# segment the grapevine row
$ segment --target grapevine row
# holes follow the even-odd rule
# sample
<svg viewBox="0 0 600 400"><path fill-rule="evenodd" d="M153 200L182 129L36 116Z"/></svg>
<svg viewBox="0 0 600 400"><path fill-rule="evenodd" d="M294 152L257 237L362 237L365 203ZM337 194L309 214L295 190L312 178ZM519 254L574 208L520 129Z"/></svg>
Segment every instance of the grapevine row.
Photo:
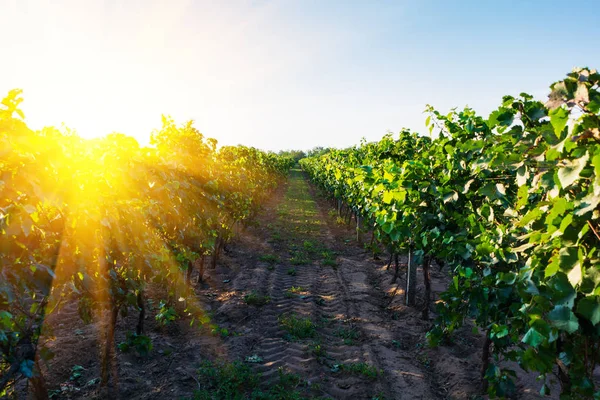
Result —
<svg viewBox="0 0 600 400"><path fill-rule="evenodd" d="M390 133L380 141L301 160L301 165L314 181L373 230L375 238L389 249L392 255L407 251L423 268L426 291L423 312L427 319L429 310L429 267L434 263L451 272L451 282L439 303L434 328L427 334L431 344L451 339L451 333L470 319L485 333L482 366L483 385L492 396L508 396L515 390L514 379L516 373L503 361L516 361L524 370L539 372L542 383L540 393L548 394L550 377L557 376L563 394L572 398L600 397L592 375L600 357L600 260L598 252L600 225L600 74L595 70L577 68L561 81L552 84L548 102L543 103L524 93L517 96L505 96L500 107L484 119L468 108L443 114L428 106L426 124L431 132L440 132L435 139L403 130L396 140ZM407 289L408 303L414 306L414 286ZM409 266L409 282L414 283L416 267Z"/></svg>
<svg viewBox="0 0 600 400"><path fill-rule="evenodd" d="M102 384L108 384L110 377L110 363L114 356L114 331L118 316L130 310L140 313L134 336L141 338L144 331L146 292L149 285L157 285L166 291L161 313L182 299L191 322L206 323L207 319L194 303L190 283L193 266L198 265L201 280L205 263L212 267L237 226L251 219L271 191L286 174L291 165L292 160L243 146L216 148L216 140L204 137L190 122L179 127L169 117L163 117L162 128L152 133L151 147L140 147L134 139L122 134L113 134L101 139L85 140L71 132L48 128L37 131L27 128L21 106L20 90L13 90L2 102L0 109L0 396L10 394L19 380L26 378L35 398L49 398L39 364L54 356L46 345L40 341L44 319L70 301L77 301L79 314L86 323L100 316L106 320L105 342L102 354Z"/></svg>

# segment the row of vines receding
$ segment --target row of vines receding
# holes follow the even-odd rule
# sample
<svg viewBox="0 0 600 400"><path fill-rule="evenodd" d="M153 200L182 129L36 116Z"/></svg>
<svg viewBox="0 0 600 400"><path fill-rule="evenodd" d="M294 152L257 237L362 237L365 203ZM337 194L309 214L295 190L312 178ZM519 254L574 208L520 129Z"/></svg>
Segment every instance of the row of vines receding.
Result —
<svg viewBox="0 0 600 400"><path fill-rule="evenodd" d="M543 103L526 94L503 97L501 105L486 118L477 115L472 109L454 110L445 115L428 106L426 124L431 132L440 132L435 138L419 136L404 129L397 140L389 134L380 141L301 160L301 164L315 182L372 228L376 239L394 254L409 252L415 261L422 264L427 288L429 267L433 262L451 273L451 282L438 304L434 328L427 334L431 344L440 344L469 319L486 334L482 371L483 386L491 396L507 396L514 392L516 371L511 370L504 361L516 361L523 370L539 372L542 395L549 392L549 379L555 378L560 382L562 394L569 398L600 398L600 391L592 376L600 358L600 260L598 252L600 241L600 74L595 70L577 68L562 81L552 84L548 101ZM408 304L414 303L408 287ZM423 313L426 318L430 307L426 304Z"/></svg>
<svg viewBox="0 0 600 400"><path fill-rule="evenodd" d="M292 160L244 146L216 148L216 140L204 137L190 122L181 126L164 116L162 128L152 133L150 147L142 147L132 138L122 134L112 134L100 139L86 140L69 131L50 128L34 131L26 125L21 107L20 90L13 90L0 104L0 397L13 393L19 381L27 380L34 397L43 400L49 395L40 366L54 356L50 347L41 340L45 319L68 303L76 302L81 319L85 322L105 320L104 345L100 355L102 384L109 384L115 353L114 335L117 319L129 310L140 313L133 337L143 344L148 286L155 285L164 290L156 320L165 324L174 318L177 305L191 324L206 324L208 319L194 300L190 286L193 267L200 269L198 276L202 278L205 266L212 267L239 225L249 221L269 194L291 167Z"/></svg>

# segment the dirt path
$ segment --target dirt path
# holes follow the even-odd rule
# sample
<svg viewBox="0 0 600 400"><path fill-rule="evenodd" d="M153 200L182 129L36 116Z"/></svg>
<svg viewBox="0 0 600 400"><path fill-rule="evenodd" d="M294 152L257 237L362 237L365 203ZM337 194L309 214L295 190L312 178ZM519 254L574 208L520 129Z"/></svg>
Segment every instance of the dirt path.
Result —
<svg viewBox="0 0 600 400"><path fill-rule="evenodd" d="M239 360L255 354L264 361L256 367L266 379L276 377L278 367L299 374L321 395L339 399L349 398L432 399L443 397L429 377L426 362L415 356L416 337L428 324L418 321L399 335L394 329L391 312L381 309L386 301L380 278L373 269L373 261L350 240L338 237L348 234L346 228L334 232L325 201L317 202L315 194L299 171L292 171L288 188L282 200L269 208L260 222L262 229L253 230L258 236L255 244L261 248L255 267L243 266L233 282L234 289L246 290L245 296L253 289L269 296L271 301L237 324L235 315L229 317L231 329L245 332L244 338L231 339L232 356L235 352ZM282 315L309 319L314 325L315 333L306 338L294 337L281 325ZM231 254L232 259L239 259L242 254ZM232 306L223 305L229 310L235 314Z"/></svg>

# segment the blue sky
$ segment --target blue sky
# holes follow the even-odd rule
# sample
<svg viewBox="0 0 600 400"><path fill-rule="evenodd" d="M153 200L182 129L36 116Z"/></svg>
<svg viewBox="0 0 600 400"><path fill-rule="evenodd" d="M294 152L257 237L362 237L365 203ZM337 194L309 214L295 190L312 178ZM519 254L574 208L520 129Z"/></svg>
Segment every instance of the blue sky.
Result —
<svg viewBox="0 0 600 400"><path fill-rule="evenodd" d="M0 67L0 94L16 87L24 89L23 109L32 128L65 124L83 136L94 137L115 131L127 133L145 144L152 129L159 127L161 113L170 114L180 123L192 118L200 131L224 144L243 144L271 150L295 148L307 149L317 145L342 147L358 143L362 137L375 141L388 131L398 132L404 126L425 134L423 111L427 102L442 111L468 105L485 115L498 105L502 95L528 92L544 100L550 83L561 78L575 66L600 67L598 1L579 1L576 5L555 1L341 1L333 0L291 1L100 1L0 0L0 36L9 42L3 46Z"/></svg>

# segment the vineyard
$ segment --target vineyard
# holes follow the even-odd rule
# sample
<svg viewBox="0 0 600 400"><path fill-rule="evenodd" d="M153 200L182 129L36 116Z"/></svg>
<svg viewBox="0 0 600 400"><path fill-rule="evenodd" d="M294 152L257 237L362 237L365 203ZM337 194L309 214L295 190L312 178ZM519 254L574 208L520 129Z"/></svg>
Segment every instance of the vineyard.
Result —
<svg viewBox="0 0 600 400"><path fill-rule="evenodd" d="M468 108L443 114L428 105L426 122L430 135L423 136L407 130L350 148L301 159L298 166L291 158L243 146L218 146L189 123L180 126L166 116L146 148L122 133L88 141L65 129L46 128L35 131L26 126L20 90L11 91L0 107L0 398L165 398L236 399L367 398L373 399L428 398L600 398L598 367L600 360L600 223L600 73L589 69L576 69L554 85L545 104L526 94L503 97L501 106L484 119Z"/></svg>
<svg viewBox="0 0 600 400"><path fill-rule="evenodd" d="M549 391L545 380L556 372L563 392L572 396L590 397L595 394L594 375L599 351L600 293L598 271L600 260L596 252L600 239L598 222L600 197L600 73L586 69L575 69L565 80L552 84L548 102L544 104L523 93L517 97L505 96L501 106L486 119L467 109L443 115L429 106L426 126L441 131L435 140L404 131L396 141L391 135L376 143L363 143L360 147L333 152L320 158L302 160L302 164L316 183L356 216L356 220L373 229L376 240L386 246L392 255L408 252L410 259L407 272L406 305L415 305L416 265L421 263L425 285L423 317L428 319L430 303L430 269L434 264L452 273L452 282L438 303L435 327L427 334L431 344L440 344L469 318L485 333L481 374L488 391L492 396L507 396L514 391L514 370L499 367L499 361L515 361L525 370L540 373L541 395Z"/></svg>

